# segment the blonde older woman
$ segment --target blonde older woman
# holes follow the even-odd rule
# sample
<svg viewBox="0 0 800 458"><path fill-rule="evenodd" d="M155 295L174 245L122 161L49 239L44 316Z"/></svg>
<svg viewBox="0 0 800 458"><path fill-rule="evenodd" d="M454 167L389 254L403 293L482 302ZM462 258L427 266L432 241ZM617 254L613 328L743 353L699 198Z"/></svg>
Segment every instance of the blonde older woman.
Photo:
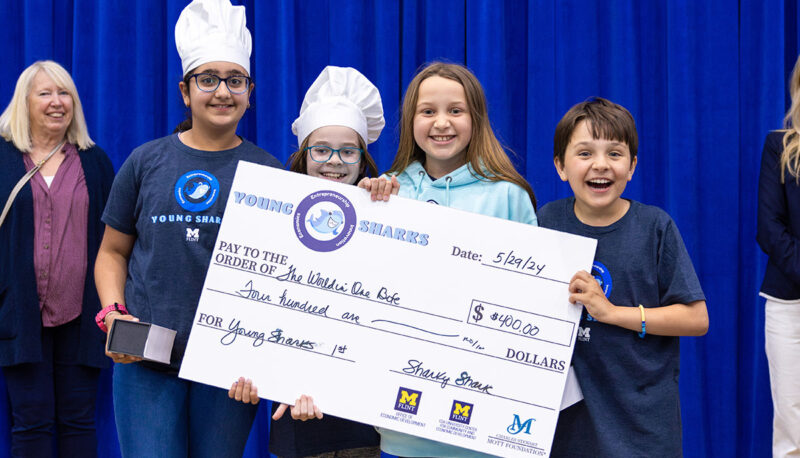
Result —
<svg viewBox="0 0 800 458"><path fill-rule="evenodd" d="M757 240L761 248L768 256L768 262L759 295L765 298L765 349L767 354L774 410L773 429L773 456L800 456L800 367L797 363L800 355L800 56L794 66L789 85L792 103L784 119L785 128L767 133L763 150L759 182Z"/></svg>
<svg viewBox="0 0 800 458"><path fill-rule="evenodd" d="M96 256L104 231L100 218L113 180L113 168L106 154L89 137L80 102L73 80L64 68L52 61L39 61L24 70L18 80L10 103L0 117L0 187L0 206L5 205L14 186L26 173L55 150L17 194L0 229L0 365L6 380L13 418L12 456L52 457L53 431L58 437L59 456L96 457L95 400L100 368L109 365L104 353L104 334L96 327L95 314L100 308L92 273Z"/></svg>

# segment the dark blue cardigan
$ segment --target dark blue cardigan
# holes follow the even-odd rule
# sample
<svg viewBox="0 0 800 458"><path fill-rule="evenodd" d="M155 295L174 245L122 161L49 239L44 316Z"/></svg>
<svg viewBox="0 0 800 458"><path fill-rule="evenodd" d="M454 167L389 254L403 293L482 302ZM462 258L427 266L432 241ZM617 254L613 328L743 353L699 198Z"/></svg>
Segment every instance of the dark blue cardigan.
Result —
<svg viewBox="0 0 800 458"><path fill-rule="evenodd" d="M763 151L759 181L757 239L761 248L769 257L764 279L761 288L761 292L780 299L791 300L800 299L800 187L794 177L785 172L785 182L781 184L780 157L783 151L782 141L784 132L774 131L767 135Z"/></svg>
<svg viewBox="0 0 800 458"><path fill-rule="evenodd" d="M0 231L0 366L42 361L41 334L42 326L33 259L34 217L31 186L29 181L18 194ZM104 230L101 218L114 177L113 167L105 152L96 146L85 151L79 151L89 197L87 272L84 286L78 363L94 367L108 367L110 360L104 354L105 334L100 331L93 320L100 307L93 274L95 261ZM5 204L12 188L26 172L22 154L13 144L0 138L0 211Z"/></svg>

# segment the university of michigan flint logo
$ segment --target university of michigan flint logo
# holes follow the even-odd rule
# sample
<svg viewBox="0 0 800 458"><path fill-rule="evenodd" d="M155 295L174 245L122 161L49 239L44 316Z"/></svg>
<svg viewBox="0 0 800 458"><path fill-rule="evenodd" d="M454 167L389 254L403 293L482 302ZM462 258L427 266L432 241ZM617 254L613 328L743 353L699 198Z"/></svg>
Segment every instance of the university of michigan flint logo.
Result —
<svg viewBox="0 0 800 458"><path fill-rule="evenodd" d="M186 231L186 241L196 242L199 241L199 228L188 228L187 226Z"/></svg>
<svg viewBox="0 0 800 458"><path fill-rule="evenodd" d="M454 400L451 409L449 419L453 421L465 424L469 424L474 410L474 405L470 403Z"/></svg>
<svg viewBox="0 0 800 458"><path fill-rule="evenodd" d="M416 415L421 401L421 392L403 387L400 387L398 393L394 409L398 411Z"/></svg>

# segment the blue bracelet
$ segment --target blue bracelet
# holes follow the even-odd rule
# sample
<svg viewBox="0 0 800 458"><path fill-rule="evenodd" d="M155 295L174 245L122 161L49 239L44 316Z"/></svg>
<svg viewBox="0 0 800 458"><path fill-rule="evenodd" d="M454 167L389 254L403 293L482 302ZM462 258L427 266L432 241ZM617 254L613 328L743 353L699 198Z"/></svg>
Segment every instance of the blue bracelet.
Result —
<svg viewBox="0 0 800 458"><path fill-rule="evenodd" d="M639 306L641 314L641 332L638 334L640 338L644 338L646 334L646 324L644 308L641 304Z"/></svg>

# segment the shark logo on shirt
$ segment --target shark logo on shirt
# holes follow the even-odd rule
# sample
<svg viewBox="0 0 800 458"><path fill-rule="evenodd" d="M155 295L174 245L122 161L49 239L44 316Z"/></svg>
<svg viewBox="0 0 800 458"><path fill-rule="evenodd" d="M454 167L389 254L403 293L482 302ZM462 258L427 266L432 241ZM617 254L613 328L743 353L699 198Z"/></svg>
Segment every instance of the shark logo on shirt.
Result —
<svg viewBox="0 0 800 458"><path fill-rule="evenodd" d="M184 187L184 192L187 197L195 201L199 200L204 197L207 193L211 186L208 182L202 181L189 181Z"/></svg>
<svg viewBox="0 0 800 458"><path fill-rule="evenodd" d="M220 183L214 175L208 172L201 170L194 170L181 175L175 185L174 192L176 200L181 207L185 210L193 212L198 212L203 211L211 207L217 201L220 191Z"/></svg>

